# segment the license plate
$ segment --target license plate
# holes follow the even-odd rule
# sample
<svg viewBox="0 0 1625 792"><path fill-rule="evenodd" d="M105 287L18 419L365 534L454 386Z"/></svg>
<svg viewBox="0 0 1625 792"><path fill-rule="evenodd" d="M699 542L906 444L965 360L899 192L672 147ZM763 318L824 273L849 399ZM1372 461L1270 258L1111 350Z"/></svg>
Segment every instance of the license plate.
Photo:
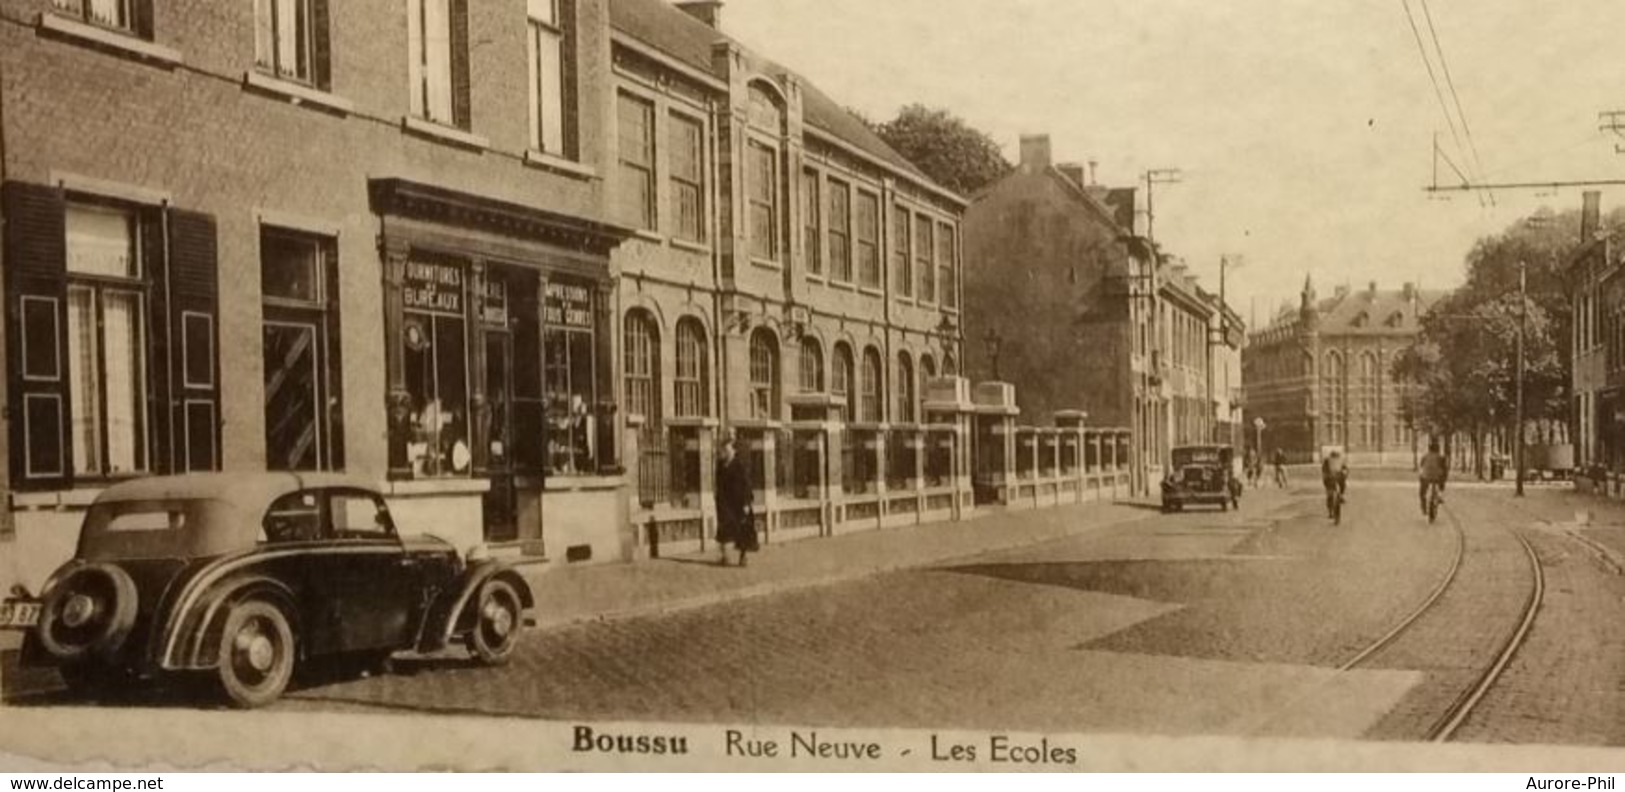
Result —
<svg viewBox="0 0 1625 792"><path fill-rule="evenodd" d="M7 599L0 602L0 629L6 628L15 629L28 629L37 625L41 611L41 602L33 600Z"/></svg>

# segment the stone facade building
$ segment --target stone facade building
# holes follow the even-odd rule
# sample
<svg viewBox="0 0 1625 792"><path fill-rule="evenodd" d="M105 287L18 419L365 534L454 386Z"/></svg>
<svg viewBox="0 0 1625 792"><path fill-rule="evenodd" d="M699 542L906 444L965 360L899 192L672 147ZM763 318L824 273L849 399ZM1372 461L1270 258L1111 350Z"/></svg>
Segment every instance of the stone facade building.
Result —
<svg viewBox="0 0 1625 792"><path fill-rule="evenodd" d="M1311 281L1306 279L1297 310L1283 311L1270 325L1254 331L1242 356L1249 442L1258 442L1253 419L1263 419L1262 443L1266 456L1279 447L1294 464L1319 460L1322 450L1333 445L1344 448L1352 465L1412 464L1417 437L1404 417L1404 385L1394 380L1391 369L1395 356L1410 344L1419 331L1419 318L1443 294L1423 291L1408 283L1400 290L1379 290L1375 282L1359 292L1340 286L1329 299L1319 299Z"/></svg>

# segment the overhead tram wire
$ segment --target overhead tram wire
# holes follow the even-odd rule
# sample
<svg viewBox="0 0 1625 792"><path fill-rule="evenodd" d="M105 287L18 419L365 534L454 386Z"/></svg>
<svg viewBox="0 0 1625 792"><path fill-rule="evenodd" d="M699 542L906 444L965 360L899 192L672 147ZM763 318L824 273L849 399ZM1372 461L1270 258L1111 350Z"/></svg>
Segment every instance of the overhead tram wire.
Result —
<svg viewBox="0 0 1625 792"><path fill-rule="evenodd" d="M1474 168L1482 177L1484 169L1468 119L1462 107L1457 90L1432 17L1428 0L1420 0L1423 12L1445 80L1474 161ZM1491 207L1496 205L1493 191L1486 191Z"/></svg>
<svg viewBox="0 0 1625 792"><path fill-rule="evenodd" d="M1437 101L1450 129L1452 139L1458 150L1465 154L1468 150L1463 146L1461 135L1455 119L1445 98L1432 62L1410 6L1408 0L1400 0L1428 76L1433 86ZM1481 192L1474 191L1482 207L1486 202Z"/></svg>

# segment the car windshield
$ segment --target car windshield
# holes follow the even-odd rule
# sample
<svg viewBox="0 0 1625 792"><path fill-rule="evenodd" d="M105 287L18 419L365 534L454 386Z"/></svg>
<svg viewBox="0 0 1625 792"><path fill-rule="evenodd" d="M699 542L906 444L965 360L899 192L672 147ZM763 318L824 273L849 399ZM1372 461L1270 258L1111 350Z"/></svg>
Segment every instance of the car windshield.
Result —
<svg viewBox="0 0 1625 792"><path fill-rule="evenodd" d="M231 520L223 515L230 508L220 501L200 499L175 499L102 502L93 505L86 514L80 535L79 556L87 559L184 558L215 554L230 548L234 543L229 533ZM206 528L211 524L222 524L221 528Z"/></svg>

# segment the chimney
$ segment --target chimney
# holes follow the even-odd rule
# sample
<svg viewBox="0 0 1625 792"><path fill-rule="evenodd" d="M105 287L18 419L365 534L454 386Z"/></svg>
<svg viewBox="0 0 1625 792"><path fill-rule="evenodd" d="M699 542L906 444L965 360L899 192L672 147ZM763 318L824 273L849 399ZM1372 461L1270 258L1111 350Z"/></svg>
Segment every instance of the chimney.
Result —
<svg viewBox="0 0 1625 792"><path fill-rule="evenodd" d="M1584 191L1583 196L1583 205L1581 219L1581 244L1587 244L1593 241L1600 227L1600 191Z"/></svg>
<svg viewBox="0 0 1625 792"><path fill-rule="evenodd" d="M1368 297L1373 300L1376 298L1378 291L1378 285L1376 281L1370 281L1368 287Z"/></svg>
<svg viewBox="0 0 1625 792"><path fill-rule="evenodd" d="M1415 282L1406 282L1403 287L1403 298L1405 302L1410 303L1416 302L1417 294L1417 290Z"/></svg>
<svg viewBox="0 0 1625 792"><path fill-rule="evenodd" d="M1070 180L1080 188L1086 187L1084 166L1077 163L1063 163L1058 165L1058 169Z"/></svg>
<svg viewBox="0 0 1625 792"><path fill-rule="evenodd" d="M1047 169L1052 166L1050 137L1046 134L1022 135L1020 139L1020 166L1023 171L1032 173Z"/></svg>
<svg viewBox="0 0 1625 792"><path fill-rule="evenodd" d="M1098 163L1096 160L1092 159L1088 163L1089 183L1093 185L1098 183L1096 174Z"/></svg>
<svg viewBox="0 0 1625 792"><path fill-rule="evenodd" d="M717 30L721 30L721 16L724 3L720 0L690 0L674 3L678 8L710 27Z"/></svg>

